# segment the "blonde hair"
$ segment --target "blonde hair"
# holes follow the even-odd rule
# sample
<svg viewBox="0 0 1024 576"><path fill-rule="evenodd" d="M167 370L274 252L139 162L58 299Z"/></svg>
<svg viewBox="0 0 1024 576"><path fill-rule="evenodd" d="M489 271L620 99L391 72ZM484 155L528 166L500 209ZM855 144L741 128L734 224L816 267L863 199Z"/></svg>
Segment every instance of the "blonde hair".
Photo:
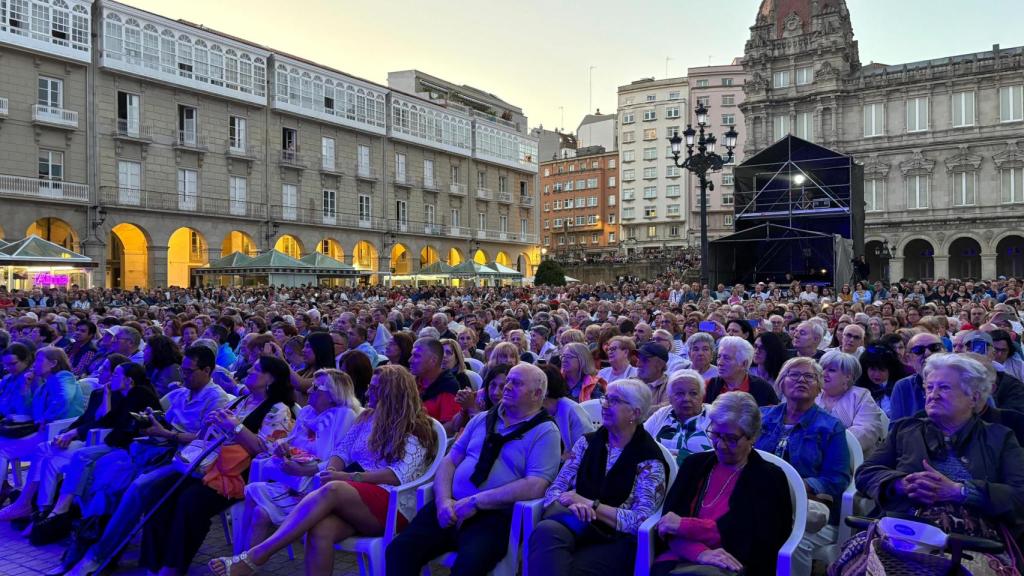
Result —
<svg viewBox="0 0 1024 576"><path fill-rule="evenodd" d="M598 371L595 365L592 352L586 344L577 342L571 342L562 346L562 356L570 352L579 358L580 372L580 380L589 376L597 375Z"/></svg>
<svg viewBox="0 0 1024 576"><path fill-rule="evenodd" d="M388 462L401 461L405 456L406 437L411 434L415 436L426 451L428 461L433 458L437 449L437 441L433 428L432 421L424 409L414 377L407 369L398 365L385 365L375 370L374 375L378 380L375 407L364 410L359 416L360 420L373 416L373 422L367 445L372 452L381 460Z"/></svg>
<svg viewBox="0 0 1024 576"><path fill-rule="evenodd" d="M488 367L492 367L499 363L494 360L499 351L504 351L505 354L510 354L513 359L512 364L518 363L520 357L521 351L515 344L506 341L497 343L491 351L488 357Z"/></svg>
<svg viewBox="0 0 1024 576"><path fill-rule="evenodd" d="M563 346L569 343L585 343L586 341L584 333L577 329L566 329L558 338L558 343Z"/></svg>
<svg viewBox="0 0 1024 576"><path fill-rule="evenodd" d="M38 350L36 355L43 355L48 361L56 363L55 364L53 371L55 373L63 371L70 371L71 367L67 355L63 349L53 346L47 346Z"/></svg>
<svg viewBox="0 0 1024 576"><path fill-rule="evenodd" d="M350 408L358 415L363 409L363 408L355 393L354 384L350 376L346 373L336 369L331 369L319 369L314 374L314 380L319 377L327 377L329 384L327 390L332 402L336 406L344 406Z"/></svg>
<svg viewBox="0 0 1024 576"><path fill-rule="evenodd" d="M451 348L452 352L455 357L455 371L459 373L464 373L466 370L465 360L460 347L457 341L449 338L439 340L443 347ZM441 362L443 366L443 355L442 353Z"/></svg>

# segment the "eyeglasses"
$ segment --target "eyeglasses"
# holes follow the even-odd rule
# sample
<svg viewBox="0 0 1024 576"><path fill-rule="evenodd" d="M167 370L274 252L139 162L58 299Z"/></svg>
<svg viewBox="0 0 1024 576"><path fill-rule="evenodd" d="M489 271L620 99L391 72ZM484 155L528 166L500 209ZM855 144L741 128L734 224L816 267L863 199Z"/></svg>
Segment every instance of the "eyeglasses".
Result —
<svg viewBox="0 0 1024 576"><path fill-rule="evenodd" d="M747 437L745 435L725 434L716 432L710 429L706 429L705 432L706 436L714 443L723 442L729 446L735 448L741 440Z"/></svg>
<svg viewBox="0 0 1024 576"><path fill-rule="evenodd" d="M939 343L933 343L931 344L914 346L910 348L910 352L915 355L919 356L923 355L926 351L933 353L937 353L943 350L944 348L943 344Z"/></svg>
<svg viewBox="0 0 1024 576"><path fill-rule="evenodd" d="M621 397L615 396L606 396L601 399L604 404L611 406L627 405L627 401Z"/></svg>
<svg viewBox="0 0 1024 576"><path fill-rule="evenodd" d="M794 372L790 372L785 376L789 379L795 381L813 381L816 379L816 375L812 373Z"/></svg>

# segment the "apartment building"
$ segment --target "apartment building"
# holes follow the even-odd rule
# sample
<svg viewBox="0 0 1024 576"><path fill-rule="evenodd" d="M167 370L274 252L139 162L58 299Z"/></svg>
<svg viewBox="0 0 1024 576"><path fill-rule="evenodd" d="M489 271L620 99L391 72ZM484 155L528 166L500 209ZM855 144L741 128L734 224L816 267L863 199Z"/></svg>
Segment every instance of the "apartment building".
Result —
<svg viewBox="0 0 1024 576"><path fill-rule="evenodd" d="M702 103L709 111L706 131L715 135L720 143L724 140L723 136L732 126L741 131L745 126L740 106L744 98L743 86L746 77L740 58L736 58L730 64L690 68L688 74L691 105L687 107L687 125L697 126L696 107ZM719 171L710 173L708 179L713 185L714 190L708 192L708 235L711 240L734 233L734 184L733 169L744 160L742 147L738 146L734 153L734 160ZM700 239L700 187L698 178L691 178L691 186L688 195L689 220L691 224L688 228L690 245L698 247ZM716 151L724 157L726 151L720 145ZM681 157L685 158L685 146Z"/></svg>
<svg viewBox="0 0 1024 576"><path fill-rule="evenodd" d="M116 2L71 2L66 10L43 0L0 4L0 63L0 195L19 208L0 215L1 232L9 239L33 232L84 252L99 264L93 283L121 287L193 284L191 270L236 251L251 254L273 248L295 257L317 251L365 270L373 282L386 273L408 274L439 260L457 264L467 258L501 262L530 275L539 258L535 209L536 141L474 110L436 102L193 24L169 19ZM485 173L480 189L493 191L493 198L467 197L471 171Z"/></svg>
<svg viewBox="0 0 1024 576"><path fill-rule="evenodd" d="M686 194L688 174L673 164L668 138L685 129L690 98L688 78L673 78L658 80L646 78L618 87L618 143L620 151L620 215L624 249L629 253L651 251L686 245L689 223Z"/></svg>
<svg viewBox="0 0 1024 576"><path fill-rule="evenodd" d="M602 146L576 149L574 156L540 163L542 237L542 248L547 250L548 255L564 259L579 260L611 255L619 250L618 194L618 152L605 150Z"/></svg>

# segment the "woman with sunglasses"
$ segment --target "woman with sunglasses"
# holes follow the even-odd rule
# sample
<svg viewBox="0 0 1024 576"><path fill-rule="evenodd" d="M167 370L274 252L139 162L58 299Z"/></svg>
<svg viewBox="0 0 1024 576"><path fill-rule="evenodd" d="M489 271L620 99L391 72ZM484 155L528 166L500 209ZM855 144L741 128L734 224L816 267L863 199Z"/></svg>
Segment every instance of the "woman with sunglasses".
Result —
<svg viewBox="0 0 1024 576"><path fill-rule="evenodd" d="M669 490L657 528L660 537L652 575L664 576L685 568L696 574L733 574L742 570L752 576L775 575L777 554L792 528L792 504L784 471L762 459L753 448L761 430L761 413L754 398L744 391L721 394L707 410L709 422L706 433L713 446L713 451L693 453L684 460L674 483Z"/></svg>

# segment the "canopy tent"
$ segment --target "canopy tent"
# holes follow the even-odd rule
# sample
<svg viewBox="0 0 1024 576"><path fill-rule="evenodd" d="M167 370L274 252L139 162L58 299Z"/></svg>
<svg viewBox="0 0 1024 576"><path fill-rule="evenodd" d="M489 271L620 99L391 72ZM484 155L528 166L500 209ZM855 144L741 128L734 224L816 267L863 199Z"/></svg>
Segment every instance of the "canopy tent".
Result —
<svg viewBox="0 0 1024 576"><path fill-rule="evenodd" d="M452 272L455 268L441 261L437 261L421 269L413 275L420 276L450 276Z"/></svg>
<svg viewBox="0 0 1024 576"><path fill-rule="evenodd" d="M96 263L90 258L32 234L21 240L9 243L4 242L0 249L0 268L4 269L7 287L14 288L16 275L27 283L19 288L26 288L37 285L44 286L67 286L76 283L88 286L90 282L89 275L82 269L98 267ZM81 277L72 280L72 275Z"/></svg>
<svg viewBox="0 0 1024 576"><path fill-rule="evenodd" d="M213 262L209 263L209 268L217 269L237 267L248 263L252 261L253 257L247 255L236 251Z"/></svg>
<svg viewBox="0 0 1024 576"><path fill-rule="evenodd" d="M848 282L852 274L852 241L839 235L798 229L767 222L757 226L710 242L709 253L709 280L712 285L722 284L731 285L736 283L753 284L759 281L771 281L782 282L791 279L800 279L809 282L830 283L834 286Z"/></svg>
<svg viewBox="0 0 1024 576"><path fill-rule="evenodd" d="M503 265L495 261L486 264L495 271L497 277L503 279L523 279L523 274L517 270Z"/></svg>
<svg viewBox="0 0 1024 576"><path fill-rule="evenodd" d="M578 283L581 281L573 277L566 275L564 278L566 283Z"/></svg>
<svg viewBox="0 0 1024 576"><path fill-rule="evenodd" d="M301 258L300 262L304 263L313 268L318 276L323 277L349 277L363 275L360 271L351 266L319 252L313 252Z"/></svg>
<svg viewBox="0 0 1024 576"><path fill-rule="evenodd" d="M243 280L264 280L271 285L299 286L305 284L317 284L321 278L354 278L364 275L364 273L325 255L315 252L298 260L274 249L253 257L235 252L210 264L206 267L194 269L194 273L205 276L239 277Z"/></svg>
<svg viewBox="0 0 1024 576"><path fill-rule="evenodd" d="M457 266L451 271L450 276L458 278L489 277L494 277L498 275L497 271L487 266L471 260L467 260Z"/></svg>

